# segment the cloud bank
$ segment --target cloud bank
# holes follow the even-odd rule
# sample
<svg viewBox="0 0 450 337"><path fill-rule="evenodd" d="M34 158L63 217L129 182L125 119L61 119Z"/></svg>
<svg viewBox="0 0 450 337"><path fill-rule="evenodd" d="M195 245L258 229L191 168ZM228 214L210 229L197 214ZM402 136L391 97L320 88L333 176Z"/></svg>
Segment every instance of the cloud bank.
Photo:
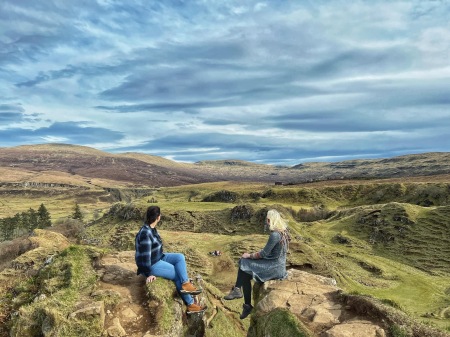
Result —
<svg viewBox="0 0 450 337"><path fill-rule="evenodd" d="M112 152L135 151L157 155L179 161L238 159L271 164L293 165L307 161L333 161L358 158L380 158L412 153L450 150L450 93L450 3L443 1L323 1L284 2L276 1L166 1L162 2L101 0L85 2L5 0L0 5L0 146L57 142L85 145Z"/></svg>

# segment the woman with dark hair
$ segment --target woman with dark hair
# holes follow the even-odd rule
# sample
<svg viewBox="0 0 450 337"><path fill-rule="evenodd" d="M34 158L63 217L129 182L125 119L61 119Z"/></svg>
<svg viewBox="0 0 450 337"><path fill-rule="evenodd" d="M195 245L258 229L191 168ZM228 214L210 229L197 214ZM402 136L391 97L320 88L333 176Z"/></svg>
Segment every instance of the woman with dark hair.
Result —
<svg viewBox="0 0 450 337"><path fill-rule="evenodd" d="M135 260L138 268L137 275L143 274L146 278L146 283L153 282L157 276L172 280L186 305L188 313L199 312L203 312L207 306L201 306L195 303L192 296L201 293L201 290L197 289L190 281L187 274L187 269L184 255L180 253L164 253L162 241L157 231L156 227L161 218L160 208L157 206L150 206L147 210L145 215L144 224L136 235L135 242Z"/></svg>
<svg viewBox="0 0 450 337"><path fill-rule="evenodd" d="M286 266L286 256L288 249L290 239L289 232L286 221L284 221L278 211L272 209L267 212L266 223L270 231L270 236L264 248L258 252L250 254L244 252L239 262L239 266L236 283L232 288L229 294L223 298L227 300L231 300L244 297L243 311L239 318L245 319L251 312L253 308L251 304L251 280L253 279L259 282L263 282L274 279L283 279L287 277Z"/></svg>

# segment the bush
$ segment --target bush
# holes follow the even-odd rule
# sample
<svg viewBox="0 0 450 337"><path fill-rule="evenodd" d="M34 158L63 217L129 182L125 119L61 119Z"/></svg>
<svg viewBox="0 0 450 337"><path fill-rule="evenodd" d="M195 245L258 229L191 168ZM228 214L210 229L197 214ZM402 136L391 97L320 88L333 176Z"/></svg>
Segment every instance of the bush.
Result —
<svg viewBox="0 0 450 337"><path fill-rule="evenodd" d="M143 218L143 214L140 209L133 204L127 203L129 204L117 203L113 205L112 205L108 213L108 215L114 216L126 221L129 220L142 220Z"/></svg>
<svg viewBox="0 0 450 337"><path fill-rule="evenodd" d="M59 232L69 239L74 239L78 242L84 237L85 233L85 227L82 221L77 219L67 218L62 218L57 220L55 224L57 228L54 228Z"/></svg>
<svg viewBox="0 0 450 337"><path fill-rule="evenodd" d="M211 194L205 197L202 201L205 202L236 202L238 198L238 194L237 193L225 190L223 190Z"/></svg>
<svg viewBox="0 0 450 337"><path fill-rule="evenodd" d="M326 219L330 216L331 213L329 209L324 205L317 205L310 209L306 209L302 208L298 211L297 215L297 219L304 222L309 222L321 220Z"/></svg>

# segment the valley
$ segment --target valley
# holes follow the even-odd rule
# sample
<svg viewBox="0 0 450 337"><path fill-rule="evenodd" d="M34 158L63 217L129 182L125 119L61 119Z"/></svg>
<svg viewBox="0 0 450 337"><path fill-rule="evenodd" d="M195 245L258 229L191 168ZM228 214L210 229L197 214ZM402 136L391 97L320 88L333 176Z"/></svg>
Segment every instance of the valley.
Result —
<svg viewBox="0 0 450 337"><path fill-rule="evenodd" d="M227 336L222 327L230 325L229 336L246 336L250 322L237 319L239 308L228 308L220 300L234 282L236 263L242 252L262 249L267 237L262 222L268 209L277 208L289 222L292 238L288 260L289 268L335 279L339 287L348 295L374 298L436 332L435 336L446 336L450 331L450 190L448 154L425 154L387 160L305 164L296 168L278 167L234 161L182 164L151 156L132 154L111 155L93 149L56 145L0 149L0 218L12 217L16 214L45 204L52 218L53 226L44 230L62 236L45 240L59 242L48 254L33 257L33 265L17 262L32 246L28 246L26 237L0 243L3 264L1 273L2 291L13 292L15 296L3 298L0 304L0 318L7 330L0 331L0 337L15 326L14 313L38 310L32 299L45 289L66 289L62 306L75 306L76 297L83 298L82 291L77 295L61 280L45 279L34 266L44 262L47 255L72 254L86 262L85 273L93 279L82 287L95 289L95 271L88 268L90 258L95 261L104 256L119 256L134 249L134 237L142 222L143 213L148 206L156 203L163 212L160 230L167 251L179 251L185 253L192 275L202 274L210 299L222 305L212 327L206 330L206 336ZM411 321L404 321L404 327L398 322L387 330L391 337L415 336ZM80 206L83 216L83 226L75 226L70 218L76 203ZM213 259L207 252L220 249L224 255ZM14 267L20 265L21 273L14 272Z"/></svg>

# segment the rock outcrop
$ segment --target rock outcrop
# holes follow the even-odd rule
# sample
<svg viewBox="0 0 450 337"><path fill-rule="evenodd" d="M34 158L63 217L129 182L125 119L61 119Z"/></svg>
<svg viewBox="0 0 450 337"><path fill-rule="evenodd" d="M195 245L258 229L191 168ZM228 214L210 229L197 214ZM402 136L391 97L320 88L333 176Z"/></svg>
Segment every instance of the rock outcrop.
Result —
<svg viewBox="0 0 450 337"><path fill-rule="evenodd" d="M336 280L296 270L289 270L287 281L270 281L260 285L256 292L258 296L255 315L253 315L249 333L251 337L262 337L268 334L272 337L285 336L287 329L299 336L348 337L356 336L375 337L385 337L386 333L381 323L371 318L356 315L343 305L339 295L341 291L336 285ZM276 326L284 326L284 332L281 328L276 329Z"/></svg>
<svg viewBox="0 0 450 337"><path fill-rule="evenodd" d="M403 337L442 337L450 335L414 321L403 313L395 309L384 305L372 298L355 295L346 295L338 288L334 279L312 274L302 271L291 269L287 280L275 280L255 285L254 290L255 307L247 337L279 337L288 336L311 337L380 337L391 336L392 329L400 329Z"/></svg>

